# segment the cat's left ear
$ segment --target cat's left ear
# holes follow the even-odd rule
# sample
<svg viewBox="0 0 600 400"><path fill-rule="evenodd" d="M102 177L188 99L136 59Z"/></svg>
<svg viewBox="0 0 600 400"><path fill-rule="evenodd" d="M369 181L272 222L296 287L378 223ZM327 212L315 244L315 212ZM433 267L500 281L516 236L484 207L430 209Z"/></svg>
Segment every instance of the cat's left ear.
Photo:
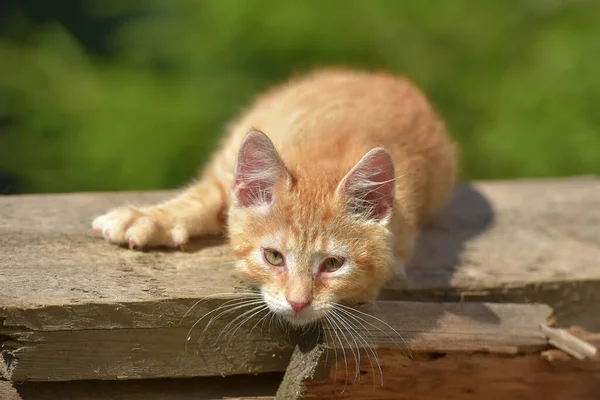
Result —
<svg viewBox="0 0 600 400"><path fill-rule="evenodd" d="M395 196L395 172L394 163L389 153L384 148L375 148L364 155L342 180L338 186L337 193L346 199L350 212L380 222L386 222L392 213Z"/></svg>
<svg viewBox="0 0 600 400"><path fill-rule="evenodd" d="M290 176L284 164L270 139L264 133L255 130L248 133L239 150L232 193L234 202L244 207L271 205L274 200L273 194L275 185L282 180L289 180Z"/></svg>

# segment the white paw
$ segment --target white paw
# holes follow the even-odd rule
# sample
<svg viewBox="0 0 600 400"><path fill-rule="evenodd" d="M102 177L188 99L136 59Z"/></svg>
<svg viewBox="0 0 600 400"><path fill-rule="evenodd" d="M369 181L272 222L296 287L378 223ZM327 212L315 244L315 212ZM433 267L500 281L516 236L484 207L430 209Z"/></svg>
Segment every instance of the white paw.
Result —
<svg viewBox="0 0 600 400"><path fill-rule="evenodd" d="M94 219L92 224L93 232L104 237L107 241L117 244L125 244L132 248L138 248L150 246L159 246L182 247L188 240L189 236L187 230L182 226L173 222L173 218L166 216L160 212L144 211L131 207L123 207L111 211Z"/></svg>

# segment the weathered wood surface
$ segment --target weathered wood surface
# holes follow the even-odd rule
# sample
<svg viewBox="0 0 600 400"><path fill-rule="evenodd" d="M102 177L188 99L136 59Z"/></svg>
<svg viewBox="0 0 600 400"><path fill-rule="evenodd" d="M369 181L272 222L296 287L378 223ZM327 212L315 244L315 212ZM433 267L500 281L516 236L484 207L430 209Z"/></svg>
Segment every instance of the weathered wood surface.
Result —
<svg viewBox="0 0 600 400"><path fill-rule="evenodd" d="M532 180L483 183L457 189L452 202L426 230L420 240L409 273L412 283L407 290L398 284L391 284L382 298L425 301L538 302L551 305L559 322L563 326L580 325L591 331L600 331L600 178L572 178L557 180Z"/></svg>
<svg viewBox="0 0 600 400"><path fill-rule="evenodd" d="M384 299L505 301L554 300L559 297L572 306L574 314L582 314L599 292L600 282L600 179L583 177L567 179L478 183L458 188L450 205L424 232L409 270L411 282L409 289L394 282L384 294ZM186 252L136 252L108 246L103 240L90 236L90 222L94 216L122 203L145 204L168 198L173 192L85 194L0 197L0 282L5 289L0 294L0 305L25 308L38 306L147 301L196 297L230 289L238 283L231 276L231 259L227 247L217 239L196 241ZM600 330L600 321L595 326Z"/></svg>
<svg viewBox="0 0 600 400"><path fill-rule="evenodd" d="M231 275L232 260L226 247L217 237L194 242L185 252L171 251L136 252L107 245L103 240L90 236L89 224L93 217L111 207L128 202L142 204L164 199L173 193L84 194L37 196L0 196L0 340L5 375L20 379L53 380L57 379L124 378L226 374L283 370L292 350L286 337L267 338L257 329L251 334L242 328L229 353L222 356L220 345L203 344L206 362L199 362L194 352L180 354L190 324L206 312L231 298L227 295L216 296L213 302L204 302L179 325L179 319L197 299L220 293L240 292L244 290ZM555 308L559 322L582 325L591 331L600 329L600 180L592 178L559 180L481 183L458 189L451 204L424 233L409 272L411 283L407 288L393 282L383 294L384 299L418 300L544 302ZM58 354L74 354L79 363L55 363ZM222 327L229 321L225 317L214 328Z"/></svg>
<svg viewBox="0 0 600 400"><path fill-rule="evenodd" d="M207 324L216 313L211 314L193 329L187 341L191 327L199 318L225 304L235 305L244 297L232 295L213 299L205 299L196 305L197 299L131 303L73 305L69 307L48 306L36 309L11 310L10 315L6 314L1 332L4 336L0 373L12 381L51 381L97 379L134 379L164 377L222 376L285 370L294 345L285 334L274 329L269 333L268 326L256 325L255 320L237 328L241 316L252 307L243 307L224 315L212 322L209 330L203 331ZM235 337L221 332L235 333ZM193 311L184 316L193 307Z"/></svg>
<svg viewBox="0 0 600 400"><path fill-rule="evenodd" d="M36 382L14 383L0 380L0 400L134 400L200 400L217 399L240 400L273 400L282 376L281 372L275 374L248 375L231 377L213 377L186 379L165 379L143 380L113 381L98 381L50 382Z"/></svg>
<svg viewBox="0 0 600 400"><path fill-rule="evenodd" d="M3 343L2 373L6 378L15 381L51 381L95 379L124 379L160 377L187 377L285 371L297 336L268 325L257 325L258 318L241 326L234 336L219 336L230 322L245 309L230 313L212 323L209 329L203 334L206 321L198 325L186 350L186 337L191 326L199 317L223 303L223 299L205 301L196 306L197 314L191 313L179 324L182 317L195 302L172 301L161 303L161 309L153 303L139 303L100 308L102 315L90 310L91 305L71 306L70 311L59 316L47 307L50 324L40 319L30 320L29 315L36 315L27 310L20 315L14 314L4 324L12 329L4 334L11 337ZM499 349L503 352L513 352L525 348L543 348L548 345L546 338L536 326L547 319L551 310L545 305L514 305L510 304L381 302L377 304L364 305L357 308L388 322L401 334L410 350L418 352ZM374 339L382 343L392 342L393 332L373 319L367 318ZM90 315L94 319L90 327Z"/></svg>
<svg viewBox="0 0 600 400"><path fill-rule="evenodd" d="M595 400L600 392L600 357L577 360L554 348L540 353L527 348L516 352L504 352L494 349L484 352L460 351L451 352L415 353L411 359L391 345L378 342L377 347L378 358L383 374L371 365L364 350L359 365L360 375L356 379L354 375L356 363L354 357L349 357L347 376L344 362L331 357L331 346L322 344L302 350L297 348L278 392L277 399L352 399L437 400L441 398L452 400L489 400L520 399L525 400L552 399ZM588 345L600 346L600 334L586 334L581 338L588 341ZM338 355L342 346L337 345Z"/></svg>

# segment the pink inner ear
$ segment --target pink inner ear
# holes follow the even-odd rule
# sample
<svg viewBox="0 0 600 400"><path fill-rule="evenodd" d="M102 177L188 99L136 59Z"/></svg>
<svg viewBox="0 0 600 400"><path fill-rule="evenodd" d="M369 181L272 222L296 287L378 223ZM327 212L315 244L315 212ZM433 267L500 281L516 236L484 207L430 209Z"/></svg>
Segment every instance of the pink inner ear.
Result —
<svg viewBox="0 0 600 400"><path fill-rule="evenodd" d="M360 214L370 219L381 221L388 217L391 213L393 208L395 195L395 173L393 160L387 151L381 148L376 148L367 153L346 176L341 183L343 189L349 197L350 206L353 212Z"/></svg>
<svg viewBox="0 0 600 400"><path fill-rule="evenodd" d="M288 173L276 150L269 138L264 134L257 131L253 131L247 135L239 150L235 177L233 187L233 197L239 204L245 207L265 205L273 203L273 191L275 184Z"/></svg>

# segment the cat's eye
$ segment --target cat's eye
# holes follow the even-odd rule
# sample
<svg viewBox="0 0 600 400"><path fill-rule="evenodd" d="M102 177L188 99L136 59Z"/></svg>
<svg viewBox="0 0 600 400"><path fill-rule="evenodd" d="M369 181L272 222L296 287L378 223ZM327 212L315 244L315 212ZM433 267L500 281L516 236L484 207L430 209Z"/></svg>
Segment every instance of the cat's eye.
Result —
<svg viewBox="0 0 600 400"><path fill-rule="evenodd" d="M285 260L284 259L283 255L279 251L271 249L264 249L263 252L263 256L266 261L270 264L274 266L281 266L283 265Z"/></svg>
<svg viewBox="0 0 600 400"><path fill-rule="evenodd" d="M338 270L343 266L345 261L343 258L337 257L329 257L322 261L321 268L320 268L322 272L334 272Z"/></svg>

